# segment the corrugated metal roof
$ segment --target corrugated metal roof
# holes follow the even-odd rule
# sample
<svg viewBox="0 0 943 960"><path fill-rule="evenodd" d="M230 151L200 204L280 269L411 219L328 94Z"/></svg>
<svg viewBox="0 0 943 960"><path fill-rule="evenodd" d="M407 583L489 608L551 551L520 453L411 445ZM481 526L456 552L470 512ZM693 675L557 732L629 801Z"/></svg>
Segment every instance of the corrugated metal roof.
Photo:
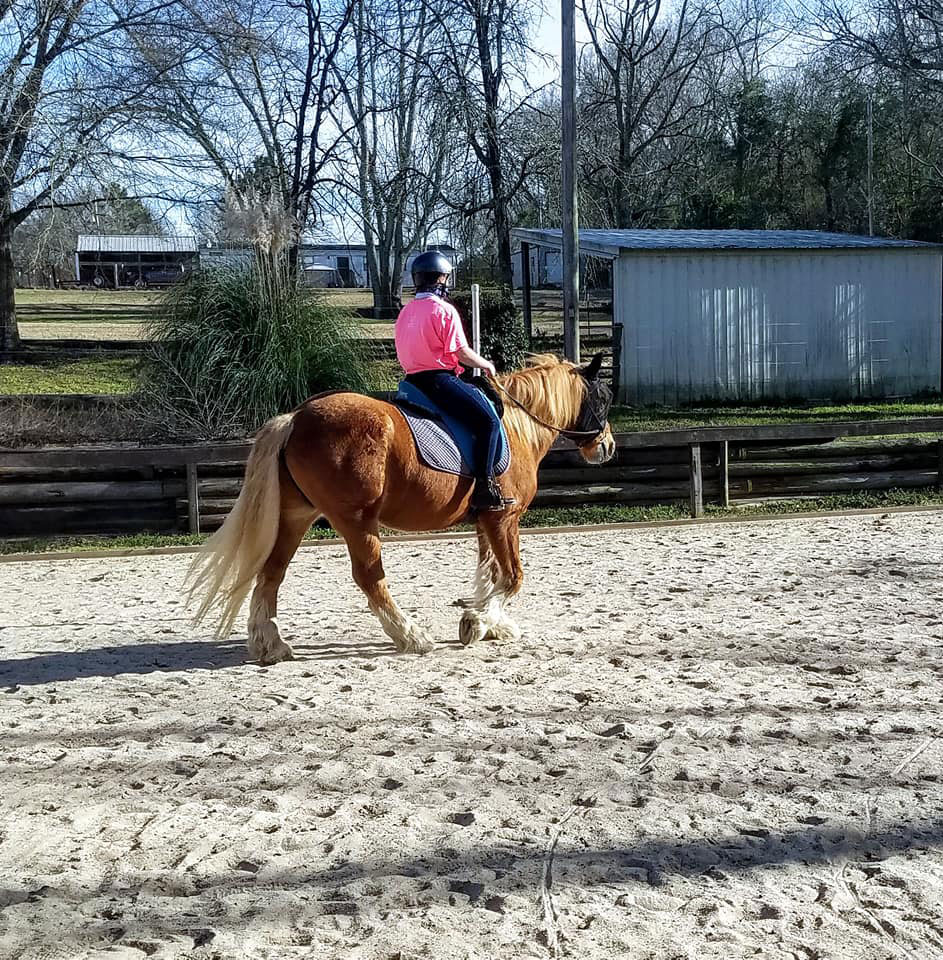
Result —
<svg viewBox="0 0 943 960"><path fill-rule="evenodd" d="M751 250L901 248L940 249L943 245L896 239L817 231L753 230L622 230L580 229L579 235L582 252L616 258L622 251L644 251ZM522 242L557 248L562 247L562 231L558 229L515 228L513 235Z"/></svg>
<svg viewBox="0 0 943 960"><path fill-rule="evenodd" d="M198 253L198 242L195 236L108 235L78 235L77 253Z"/></svg>

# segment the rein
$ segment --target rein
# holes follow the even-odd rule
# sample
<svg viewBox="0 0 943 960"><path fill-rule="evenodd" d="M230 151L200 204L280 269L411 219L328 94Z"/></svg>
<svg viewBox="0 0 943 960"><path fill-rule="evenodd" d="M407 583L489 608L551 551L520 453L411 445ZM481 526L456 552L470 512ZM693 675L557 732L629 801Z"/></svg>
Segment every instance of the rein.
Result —
<svg viewBox="0 0 943 960"><path fill-rule="evenodd" d="M588 430L578 430L566 429L546 422L531 411L507 390L503 386L496 378L490 378L493 385L516 406L538 424L575 442L582 438L595 439L605 430L605 424L601 422L596 410L592 410L592 414L598 425L598 429Z"/></svg>

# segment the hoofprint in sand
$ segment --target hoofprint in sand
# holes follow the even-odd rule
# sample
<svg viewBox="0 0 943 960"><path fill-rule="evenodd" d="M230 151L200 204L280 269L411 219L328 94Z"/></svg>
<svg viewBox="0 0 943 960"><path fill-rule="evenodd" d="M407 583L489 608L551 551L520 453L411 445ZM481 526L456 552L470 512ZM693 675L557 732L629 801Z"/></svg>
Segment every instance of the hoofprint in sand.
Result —
<svg viewBox="0 0 943 960"><path fill-rule="evenodd" d="M180 591L189 556L35 562L0 566L2 777L0 781L0 957L443 958L848 958L943 957L943 605L941 601L942 513L525 536L526 586L514 608L524 632L520 644L460 647L452 640L475 561L474 541L389 544L385 556L397 599L444 641L427 657L396 656L355 589L340 545L301 550L289 571L279 618L300 659L263 670L245 661L243 634L221 644L187 621Z"/></svg>

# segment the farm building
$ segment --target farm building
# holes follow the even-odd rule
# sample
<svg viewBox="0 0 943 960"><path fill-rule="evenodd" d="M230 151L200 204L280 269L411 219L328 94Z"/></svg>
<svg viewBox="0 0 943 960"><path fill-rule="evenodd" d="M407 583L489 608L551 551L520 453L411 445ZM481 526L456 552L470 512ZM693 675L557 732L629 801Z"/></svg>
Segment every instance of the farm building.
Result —
<svg viewBox="0 0 943 960"><path fill-rule="evenodd" d="M941 388L941 326L943 322L943 245L810 231L607 230L580 230L581 256L612 263L613 322L621 333L620 396L628 402L667 404L700 400L748 400L770 398L849 398L911 395ZM532 264L531 248L562 249L561 230L515 229L523 263Z"/></svg>
<svg viewBox="0 0 943 960"><path fill-rule="evenodd" d="M75 255L76 281L80 284L103 288L165 285L179 279L196 261L198 254L197 237L187 236L172 237L128 235L79 235Z"/></svg>
<svg viewBox="0 0 943 960"><path fill-rule="evenodd" d="M303 243L300 248L301 269L306 283L313 286L365 288L370 286L365 244ZM223 244L201 248L200 257L203 264L221 263L248 258L251 254L250 248L240 245ZM408 254L404 270L402 283L406 286L411 285L410 267L418 252ZM454 250L450 247L438 247L448 257L454 257Z"/></svg>
<svg viewBox="0 0 943 960"><path fill-rule="evenodd" d="M80 235L75 256L76 281L82 285L114 288L168 284L184 275L185 271L196 265L227 265L247 261L251 256L251 247L241 243L198 244L196 237ZM303 243L300 248L302 271L306 282L314 286L347 287L370 287L365 244L325 243ZM411 286L410 268L419 251L408 254L404 268L403 283ZM454 261L455 251L451 246L435 247Z"/></svg>
<svg viewBox="0 0 943 960"><path fill-rule="evenodd" d="M303 245L301 250L302 260L306 272L316 276L320 269L329 268L335 271L338 279L338 285L346 287L367 287L371 286L368 269L365 244L338 244L321 243ZM407 255L403 273L403 286L411 286L411 264L418 254L418 250ZM439 250L454 263L455 251L452 247L446 245L429 248Z"/></svg>

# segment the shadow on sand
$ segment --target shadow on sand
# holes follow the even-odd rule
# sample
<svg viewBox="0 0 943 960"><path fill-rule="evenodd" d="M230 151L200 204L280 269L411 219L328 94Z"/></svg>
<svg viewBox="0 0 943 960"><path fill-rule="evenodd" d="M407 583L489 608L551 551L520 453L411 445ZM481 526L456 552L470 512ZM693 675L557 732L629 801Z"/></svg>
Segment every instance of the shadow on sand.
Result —
<svg viewBox="0 0 943 960"><path fill-rule="evenodd" d="M78 651L44 651L21 658L0 660L0 689L68 681L85 678L223 669L242 666L256 666L255 662L249 659L244 640L240 638L223 641L181 641L133 643ZM311 644L292 640L298 662L397 656L390 642L349 642L339 640Z"/></svg>

